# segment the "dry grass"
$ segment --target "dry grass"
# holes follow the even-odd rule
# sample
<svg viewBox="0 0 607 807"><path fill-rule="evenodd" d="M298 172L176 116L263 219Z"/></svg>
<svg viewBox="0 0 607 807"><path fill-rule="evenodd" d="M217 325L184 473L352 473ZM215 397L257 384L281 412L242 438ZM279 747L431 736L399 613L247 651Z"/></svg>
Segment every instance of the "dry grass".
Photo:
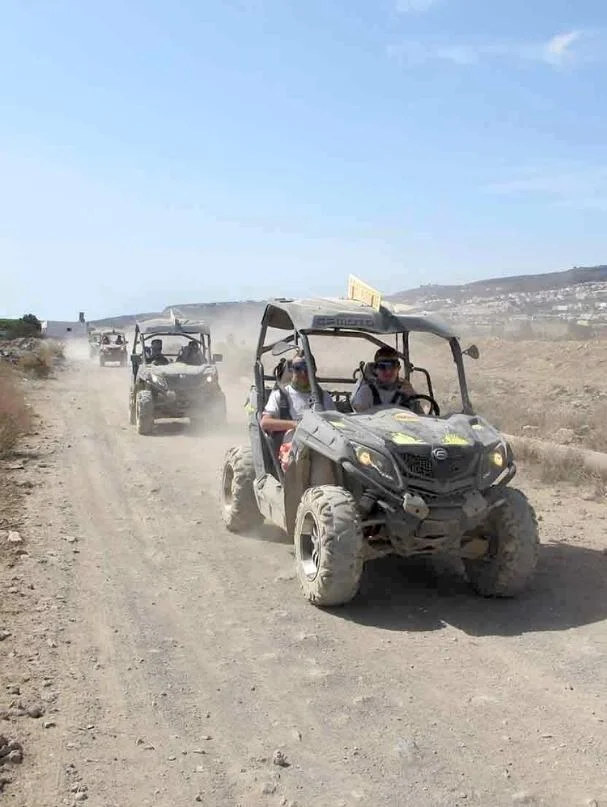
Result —
<svg viewBox="0 0 607 807"><path fill-rule="evenodd" d="M0 363L0 456L4 456L10 452L22 435L27 432L31 424L31 414L26 402L18 373L9 366Z"/></svg>
<svg viewBox="0 0 607 807"><path fill-rule="evenodd" d="M62 361L64 358L64 347L62 343L54 342L41 342L37 349L23 354L19 360L18 365L23 372L38 378L47 378L52 372L57 361Z"/></svg>
<svg viewBox="0 0 607 807"><path fill-rule="evenodd" d="M573 432L573 443L578 446L607 453L607 432L605 428L605 399L593 397L593 393L580 389L578 393L569 393L565 395L538 387L535 395L528 388L522 388L520 382L497 379L476 379L470 392L475 410L504 432L551 439L561 428Z"/></svg>
<svg viewBox="0 0 607 807"><path fill-rule="evenodd" d="M582 453L573 449L562 449L557 452L545 447L523 440L517 440L513 446L515 459L529 466L530 470L545 484L552 485L564 482L579 486L591 486L598 501L604 499L607 482L607 468L603 471L597 468L590 468L586 462Z"/></svg>

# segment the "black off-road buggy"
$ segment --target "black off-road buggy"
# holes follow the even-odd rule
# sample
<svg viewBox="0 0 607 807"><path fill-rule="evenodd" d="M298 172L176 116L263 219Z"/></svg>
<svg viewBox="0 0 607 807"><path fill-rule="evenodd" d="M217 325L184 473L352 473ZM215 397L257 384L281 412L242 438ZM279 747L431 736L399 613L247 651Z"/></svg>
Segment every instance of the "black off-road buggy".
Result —
<svg viewBox="0 0 607 807"><path fill-rule="evenodd" d="M111 330L103 331L99 333L99 339L97 348L99 360L99 364L102 368L108 364L118 364L121 366L126 366L128 357L127 348L127 340L123 331Z"/></svg>
<svg viewBox="0 0 607 807"><path fill-rule="evenodd" d="M189 418L191 424L210 427L224 424L226 417L226 405L225 396L219 385L217 363L222 361L222 354L212 354L210 331L204 323L169 318L150 320L136 323L133 351L131 355L132 373L129 400L130 420L140 434L151 434L156 419L174 419ZM154 357L151 345L153 340L162 340L163 363Z"/></svg>
<svg viewBox="0 0 607 807"><path fill-rule="evenodd" d="M539 541L535 512L522 492L508 486L516 472L512 451L504 437L482 417L475 415L467 389L463 355L479 358L475 345L464 351L452 329L434 318L410 313L402 314L384 303L374 307L352 300L275 300L267 306L261 324L249 411L250 445L229 449L224 462L221 491L223 519L232 532L247 531L266 518L283 528L294 540L297 574L307 600L321 607L346 603L357 594L364 561L393 553L403 556L445 554L462 558L472 588L484 596L515 596L531 581L537 562ZM401 357L405 377L419 390L421 378L427 391L406 402L407 406L388 405L354 415L350 400L357 373L369 372L362 363L353 376L317 377L311 345L330 337L350 337L380 346L389 338ZM286 468L280 463L275 437L262 431L259 420L276 379L267 362L297 346L304 351L309 366L313 406L299 421L292 440L291 457ZM458 411L441 416L428 370L413 365L410 355L410 336L423 339L433 336L438 345L448 343L457 374ZM323 411L321 386L331 394L337 411ZM276 330L289 333L277 342Z"/></svg>

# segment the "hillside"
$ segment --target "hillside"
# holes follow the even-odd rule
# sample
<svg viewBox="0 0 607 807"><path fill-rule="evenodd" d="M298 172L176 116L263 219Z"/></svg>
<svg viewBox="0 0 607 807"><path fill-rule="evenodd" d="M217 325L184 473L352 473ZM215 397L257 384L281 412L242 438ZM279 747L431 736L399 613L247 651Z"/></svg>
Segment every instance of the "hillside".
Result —
<svg viewBox="0 0 607 807"><path fill-rule="evenodd" d="M516 333L522 328L531 329L535 335L550 338L559 338L569 335L580 337L607 331L607 264L593 267L577 267L561 272L487 279L460 285L425 285L387 297L393 302L411 303L425 311L438 314L465 330ZM167 306L163 311L119 316L91 322L94 326L131 327L136 319L168 314L171 309L185 317L205 320L220 340L233 333L239 341L253 339L265 302L251 300L213 303L184 303ZM277 295L283 293L284 289L277 289Z"/></svg>
<svg viewBox="0 0 607 807"><path fill-rule="evenodd" d="M607 264L593 267L575 267L569 270L540 274L512 276L479 280L465 284L453 285L425 284L417 288L396 293L389 298L398 302L414 302L431 297L441 298L494 296L500 294L536 293L541 291L556 290L572 286L591 283L607 283Z"/></svg>

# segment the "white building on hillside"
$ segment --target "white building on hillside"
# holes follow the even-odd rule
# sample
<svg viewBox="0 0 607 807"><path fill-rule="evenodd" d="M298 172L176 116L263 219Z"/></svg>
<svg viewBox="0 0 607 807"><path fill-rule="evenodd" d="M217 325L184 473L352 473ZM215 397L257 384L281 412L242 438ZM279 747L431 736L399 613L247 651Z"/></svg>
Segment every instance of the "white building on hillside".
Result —
<svg viewBox="0 0 607 807"><path fill-rule="evenodd" d="M59 339L84 338L87 336L87 325L84 317L84 313L80 312L78 321L52 321L48 320L42 321L42 335L49 338Z"/></svg>

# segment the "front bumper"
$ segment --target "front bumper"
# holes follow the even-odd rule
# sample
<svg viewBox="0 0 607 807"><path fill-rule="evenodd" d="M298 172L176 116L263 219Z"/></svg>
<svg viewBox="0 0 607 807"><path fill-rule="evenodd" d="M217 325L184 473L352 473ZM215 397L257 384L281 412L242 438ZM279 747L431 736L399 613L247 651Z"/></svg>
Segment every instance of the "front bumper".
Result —
<svg viewBox="0 0 607 807"><path fill-rule="evenodd" d="M112 362L116 362L125 360L127 355L126 350L122 349L109 350L105 349L99 351L100 355L104 360Z"/></svg>
<svg viewBox="0 0 607 807"><path fill-rule="evenodd" d="M215 406L220 406L223 400L215 391L203 388L187 391L172 390L154 391L155 405L155 416L168 418L201 417L207 413Z"/></svg>
<svg viewBox="0 0 607 807"><path fill-rule="evenodd" d="M370 540L370 545L385 554L386 544L392 552L404 555L435 553L462 544L462 539L476 530L485 522L491 510L501 504L500 489L516 474L514 464L500 480L500 485L481 492L476 485L476 477L470 478L467 486L459 490L440 493L409 488L397 492L388 488L352 463L344 463L344 470L357 478L358 484L364 486L366 498L373 503L374 512L369 515L368 523L374 526ZM363 529L366 522L363 513Z"/></svg>

